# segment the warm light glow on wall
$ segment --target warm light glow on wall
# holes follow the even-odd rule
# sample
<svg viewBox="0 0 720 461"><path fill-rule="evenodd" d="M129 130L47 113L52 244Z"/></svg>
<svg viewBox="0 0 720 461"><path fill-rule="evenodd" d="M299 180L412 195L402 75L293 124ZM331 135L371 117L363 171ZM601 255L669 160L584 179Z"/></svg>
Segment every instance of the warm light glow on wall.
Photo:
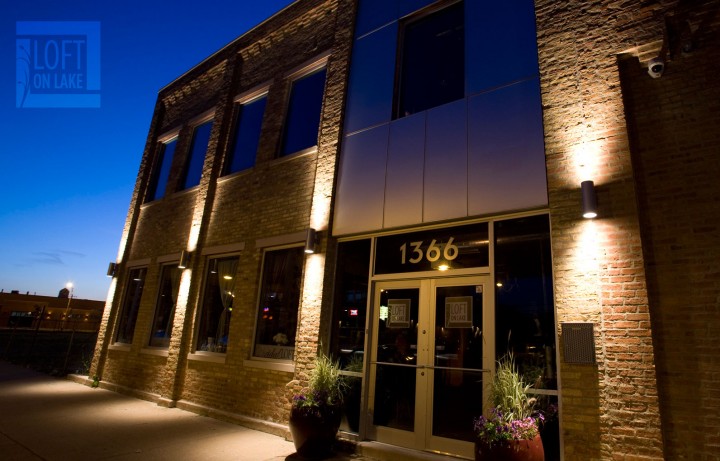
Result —
<svg viewBox="0 0 720 461"><path fill-rule="evenodd" d="M127 243L128 239L128 226L126 226L123 230L120 242L116 259L116 263L119 264L123 261L123 257Z"/></svg>
<svg viewBox="0 0 720 461"><path fill-rule="evenodd" d="M186 269L181 271L181 275L180 284L178 290L176 309L179 312L183 312L187 309L190 287L192 269ZM177 322L172 325L181 327L183 322ZM176 332L179 334L181 332Z"/></svg>
<svg viewBox="0 0 720 461"><path fill-rule="evenodd" d="M197 248L201 226L202 219L203 215L203 209L202 205L198 205L195 209L189 234L187 249L188 251L193 252Z"/></svg>
<svg viewBox="0 0 720 461"><path fill-rule="evenodd" d="M604 140L597 140L593 141L584 141L574 147L574 151L573 158L577 184L589 180L596 180L601 173L600 168L600 161L602 154L604 144Z"/></svg>
<svg viewBox="0 0 720 461"><path fill-rule="evenodd" d="M319 186L315 188L315 190L312 205L309 227L318 230L316 231L327 230L328 228L330 209L330 198L326 196Z"/></svg>
<svg viewBox="0 0 720 461"><path fill-rule="evenodd" d="M575 254L575 266L579 273L584 274L590 274L597 273L599 266L601 247L601 239L599 234L600 230L597 221L589 220L584 220L580 222L581 230L579 235L578 244Z"/></svg>
<svg viewBox="0 0 720 461"><path fill-rule="evenodd" d="M323 280L325 261L325 255L321 253L316 253L307 256L305 267L305 278L303 292L303 298L306 300L318 300L317 304L317 308L320 309L320 304L319 300L322 298ZM307 304L303 303L303 309Z"/></svg>

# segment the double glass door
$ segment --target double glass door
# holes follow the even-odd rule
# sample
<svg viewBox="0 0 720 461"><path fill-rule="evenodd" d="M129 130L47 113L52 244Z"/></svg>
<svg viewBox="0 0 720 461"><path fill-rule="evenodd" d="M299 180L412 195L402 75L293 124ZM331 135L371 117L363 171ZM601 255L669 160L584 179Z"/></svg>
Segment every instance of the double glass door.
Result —
<svg viewBox="0 0 720 461"><path fill-rule="evenodd" d="M489 276L439 278L375 283L372 324L367 427L369 438L409 448L447 453L472 458L473 419L482 414L486 395L486 385L494 365L494 305L492 285Z"/></svg>

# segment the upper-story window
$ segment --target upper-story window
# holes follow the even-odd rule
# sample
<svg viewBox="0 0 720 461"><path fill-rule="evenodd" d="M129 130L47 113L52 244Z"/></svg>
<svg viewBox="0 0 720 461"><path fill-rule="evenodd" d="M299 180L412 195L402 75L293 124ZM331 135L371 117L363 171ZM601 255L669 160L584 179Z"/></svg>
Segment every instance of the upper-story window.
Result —
<svg viewBox="0 0 720 461"><path fill-rule="evenodd" d="M136 268L129 271L125 293L125 295L118 319L115 341L119 343L131 344L133 340L144 284L147 268Z"/></svg>
<svg viewBox="0 0 720 461"><path fill-rule="evenodd" d="M231 152L225 167L225 174L229 174L248 169L254 166L259 143L260 136L263 117L267 100L267 95L265 94L251 100L239 103L237 109L237 114L233 145Z"/></svg>
<svg viewBox="0 0 720 461"><path fill-rule="evenodd" d="M193 138L186 167L183 184L183 189L190 188L199 185L202 174L203 165L212 127L212 119L195 127L193 131Z"/></svg>
<svg viewBox="0 0 720 461"><path fill-rule="evenodd" d="M157 200L163 197L165 192L169 177L170 169L172 163L177 142L177 136L169 141L161 142L157 149L158 153L158 157L149 186L146 202Z"/></svg>
<svg viewBox="0 0 720 461"><path fill-rule="evenodd" d="M326 74L326 69L323 67L294 81L292 85L283 136L282 147L279 156L284 156L317 146L320 119Z"/></svg>
<svg viewBox="0 0 720 461"><path fill-rule="evenodd" d="M400 29L399 64L396 79L395 106L394 118L403 117L463 98L465 90L465 68L464 7L463 2L456 2L448 7L402 23Z"/></svg>

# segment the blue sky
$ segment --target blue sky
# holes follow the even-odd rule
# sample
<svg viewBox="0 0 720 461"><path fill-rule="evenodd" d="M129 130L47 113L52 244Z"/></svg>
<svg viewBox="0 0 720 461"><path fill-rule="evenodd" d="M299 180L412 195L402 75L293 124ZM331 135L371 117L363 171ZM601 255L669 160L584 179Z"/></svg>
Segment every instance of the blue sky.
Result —
<svg viewBox="0 0 720 461"><path fill-rule="evenodd" d="M118 247L158 91L186 71L240 35L289 4L292 0L173 2L128 0L120 2L35 0L14 2L0 0L0 140L0 166L0 289L55 296L68 282L73 282L74 297L105 300L110 283L106 273L108 262L116 260ZM39 109L16 108L16 25L17 21L99 21L101 29L101 108L69 108Z"/></svg>

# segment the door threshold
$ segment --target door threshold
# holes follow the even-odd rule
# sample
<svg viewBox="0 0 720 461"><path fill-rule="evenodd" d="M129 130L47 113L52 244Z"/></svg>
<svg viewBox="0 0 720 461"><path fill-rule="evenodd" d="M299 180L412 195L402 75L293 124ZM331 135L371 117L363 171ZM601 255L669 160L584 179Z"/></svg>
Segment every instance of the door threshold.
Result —
<svg viewBox="0 0 720 461"><path fill-rule="evenodd" d="M444 454L410 449L384 443L372 441L357 442L356 449L356 453L382 461L458 461L466 458Z"/></svg>

